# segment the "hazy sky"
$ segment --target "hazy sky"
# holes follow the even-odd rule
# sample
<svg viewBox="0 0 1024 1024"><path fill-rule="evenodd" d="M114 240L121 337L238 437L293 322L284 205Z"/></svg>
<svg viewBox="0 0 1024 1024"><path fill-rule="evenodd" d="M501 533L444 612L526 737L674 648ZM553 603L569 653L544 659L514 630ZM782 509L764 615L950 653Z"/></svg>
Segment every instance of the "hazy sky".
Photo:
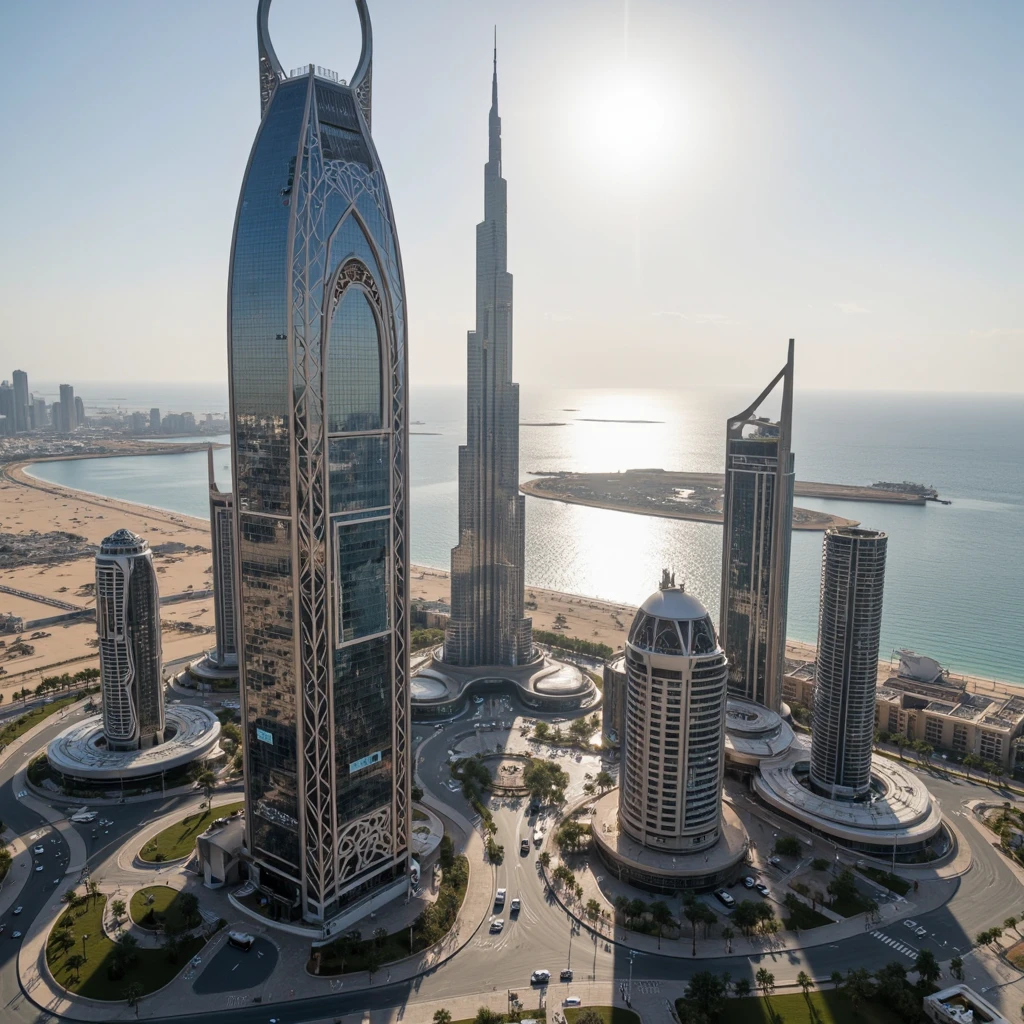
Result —
<svg viewBox="0 0 1024 1024"><path fill-rule="evenodd" d="M473 320L474 226L481 216L493 23L498 23L500 100L509 195L509 263L515 278L515 368L523 385L609 386L755 384L782 364L787 337L797 337L798 386L1024 392L1024 2L864 1L688 2L681 0L369 0L374 27L374 137L389 181L406 268L413 384L456 383L465 374L465 334ZM0 229L0 377L19 364L39 379L224 379L226 274L237 195L259 117L253 0L14 0L0 10L0 54L7 78L0 110L0 183L8 208ZM360 47L356 7L345 0L274 0L271 34L286 70L312 61L350 76Z"/></svg>

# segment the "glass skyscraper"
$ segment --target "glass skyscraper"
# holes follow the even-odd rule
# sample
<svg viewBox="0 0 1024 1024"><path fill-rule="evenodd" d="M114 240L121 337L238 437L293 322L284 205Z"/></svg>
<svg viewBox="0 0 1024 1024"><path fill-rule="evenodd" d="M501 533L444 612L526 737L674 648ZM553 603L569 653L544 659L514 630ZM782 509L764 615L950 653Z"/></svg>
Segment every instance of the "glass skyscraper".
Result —
<svg viewBox="0 0 1024 1024"><path fill-rule="evenodd" d="M724 492L723 569L720 612L720 641L729 662L729 693L760 703L776 712L780 711L785 660L786 622L794 488L794 457L791 450L794 343L790 339L786 364L747 410L728 420ZM776 423L755 414L781 380L783 384L780 420Z"/></svg>
<svg viewBox="0 0 1024 1024"><path fill-rule="evenodd" d="M512 379L512 276L507 270L507 184L501 173L501 121L499 116L495 51L489 126L489 150L484 176L484 218L476 229L476 327L467 336L467 443L459 448L459 541L451 556L451 613L445 639L444 660L453 665L522 665L532 660L532 620L524 617L525 497L519 493L519 391Z"/></svg>
<svg viewBox="0 0 1024 1024"><path fill-rule="evenodd" d="M165 728L161 666L162 649L158 583L148 542L123 527L103 540L95 560L95 586L103 729L110 750L133 750L153 746L163 741Z"/></svg>
<svg viewBox="0 0 1024 1024"><path fill-rule="evenodd" d="M234 492L219 491L216 482L214 468L214 450L211 444L208 448L208 468L214 601L216 638L216 648L211 660L219 667L225 668L237 666L237 661L234 553Z"/></svg>
<svg viewBox="0 0 1024 1024"><path fill-rule="evenodd" d="M259 0L257 23L262 118L243 181L232 244L228 332L240 667L246 747L246 849L253 875L277 915L324 923L327 932L404 886L408 859L410 802L408 654L407 365L404 283L392 206L371 135L371 29L365 0L357 0L363 50L351 82L315 65L285 76L268 36L269 0Z"/></svg>
<svg viewBox="0 0 1024 1024"><path fill-rule="evenodd" d="M887 544L886 533L850 527L827 530L824 538L812 732L810 780L812 788L834 799L858 799L867 795L871 780L871 761L875 731L878 664Z"/></svg>

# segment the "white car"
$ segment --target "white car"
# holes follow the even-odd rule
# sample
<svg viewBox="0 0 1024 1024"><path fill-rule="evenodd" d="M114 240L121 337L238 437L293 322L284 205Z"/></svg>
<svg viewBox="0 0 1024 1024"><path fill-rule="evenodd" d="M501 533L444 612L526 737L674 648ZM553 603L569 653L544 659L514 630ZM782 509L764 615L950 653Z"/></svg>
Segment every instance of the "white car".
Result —
<svg viewBox="0 0 1024 1024"><path fill-rule="evenodd" d="M510 905L510 911L513 913L518 913L521 908L521 901L518 897L512 899Z"/></svg>
<svg viewBox="0 0 1024 1024"><path fill-rule="evenodd" d="M44 854L45 851L43 845L38 845L34 847L33 853L39 855Z"/></svg>
<svg viewBox="0 0 1024 1024"><path fill-rule="evenodd" d="M550 978L550 971L546 970L535 970L531 976L531 984L547 984Z"/></svg>
<svg viewBox="0 0 1024 1024"><path fill-rule="evenodd" d="M35 871L38 873L43 871L44 870L44 866L40 864L35 866Z"/></svg>
<svg viewBox="0 0 1024 1024"><path fill-rule="evenodd" d="M499 888L496 893L495 904L500 906L504 905L506 899L507 891L505 888Z"/></svg>
<svg viewBox="0 0 1024 1024"><path fill-rule="evenodd" d="M13 939L17 939L22 937L22 933L16 930L12 932L11 937Z"/></svg>
<svg viewBox="0 0 1024 1024"><path fill-rule="evenodd" d="M502 931L505 922L503 918L496 918L491 921L490 930L493 933L498 933Z"/></svg>
<svg viewBox="0 0 1024 1024"><path fill-rule="evenodd" d="M21 914L24 908L20 905L15 907L12 913L16 916Z"/></svg>

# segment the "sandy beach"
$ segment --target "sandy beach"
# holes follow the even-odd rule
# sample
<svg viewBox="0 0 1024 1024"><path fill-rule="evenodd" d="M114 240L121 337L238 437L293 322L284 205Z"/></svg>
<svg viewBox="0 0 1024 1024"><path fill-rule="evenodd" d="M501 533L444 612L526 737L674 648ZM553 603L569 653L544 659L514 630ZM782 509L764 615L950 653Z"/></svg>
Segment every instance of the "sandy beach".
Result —
<svg viewBox="0 0 1024 1024"><path fill-rule="evenodd" d="M39 481L25 473L23 464L11 464L0 475L0 532L18 535L59 531L74 533L95 544L121 526L147 539L153 548L169 543L181 544L190 550L154 554L162 596L209 588L212 573L209 528L206 520L89 494ZM35 686L41 676L75 671L98 663L94 621L90 618L70 625L47 627L48 637L30 641L35 651L10 657L6 647L0 650L0 690L7 704L12 690ZM525 600L536 629L553 630L557 614L566 617L562 633L621 649L636 609L632 606L527 586ZM0 585L85 608L93 607L94 562L90 555L46 564L34 564L0 570ZM207 597L162 607L164 661L198 655L214 644L212 632L202 635L183 633L167 626L187 622L213 630L213 600ZM447 604L451 597L448 571L420 566L411 566L410 591L412 598ZM60 609L32 599L0 592L0 614L13 613L28 621L60 614ZM1020 686L967 676L969 687L983 693L1021 694ZM800 660L814 660L814 645L788 640L787 656ZM880 679L890 675L888 662L880 663ZM14 635L0 636L9 645Z"/></svg>

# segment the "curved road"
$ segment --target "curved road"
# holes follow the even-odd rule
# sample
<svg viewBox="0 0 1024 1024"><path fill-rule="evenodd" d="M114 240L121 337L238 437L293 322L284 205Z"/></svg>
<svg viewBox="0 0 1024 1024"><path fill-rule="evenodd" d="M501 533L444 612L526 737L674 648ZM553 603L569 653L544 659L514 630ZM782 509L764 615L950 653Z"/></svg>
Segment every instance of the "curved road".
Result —
<svg viewBox="0 0 1024 1024"><path fill-rule="evenodd" d="M519 855L519 838L532 835L533 823L526 820L527 800L513 797L493 807L505 861L493 871L492 884L523 900L522 912L514 918L506 905L500 912L506 923L501 934L490 934L485 925L454 959L412 982L273 1004L189 1014L189 1019L207 1024L265 1024L272 1016L284 1024L462 996L499 997L507 987L518 993L527 1009L538 1006L545 993L528 985L531 971L546 967L557 980L559 969L571 964L577 984L592 980L622 983L629 975L629 949L574 931L565 912L545 894L532 841L527 856ZM948 905L917 919L929 934L919 938L896 921L875 931L914 948L932 948L940 961L971 948L974 931L991 926L1024 906L1021 884L986 836L965 816L957 816L966 801L992 795L986 787L932 776L928 784L973 847L975 865L959 883L950 883L957 891ZM877 935L868 932L832 945L767 953L752 958L725 956L693 962L654 955L638 955L633 965L634 1003L640 991L637 982L659 982L673 997L695 970L728 971L734 980L752 978L759 966L768 966L780 984L803 970L820 979L858 965L874 970L895 959L909 968L912 962ZM447 750L476 723L464 718L435 731L431 725L418 725L420 781L432 794L473 819L473 811L459 794L448 791ZM102 878L105 864L135 831L158 814L167 813L179 800L156 800L108 809L107 816L115 820L108 833L81 825L94 876ZM31 751L21 749L0 766L0 818L16 831L26 833L41 826L41 818L21 804L10 783L16 771L67 723L66 719L44 730ZM10 940L11 918L7 915L7 929L0 942L0 1016L11 1024L54 1019L30 1003L20 991L15 968L17 942ZM19 901L25 908L23 920L29 921L69 883L50 870L32 874ZM967 981L981 989L994 983L971 960ZM45 863L69 856L63 839L51 845L47 835ZM143 1000L139 1015L146 1020L181 1020L156 1016L159 1006ZM486 718L500 719L503 711L497 705L480 709ZM567 988L552 982L549 998L560 1001ZM721 939L699 940L698 949L721 945Z"/></svg>

